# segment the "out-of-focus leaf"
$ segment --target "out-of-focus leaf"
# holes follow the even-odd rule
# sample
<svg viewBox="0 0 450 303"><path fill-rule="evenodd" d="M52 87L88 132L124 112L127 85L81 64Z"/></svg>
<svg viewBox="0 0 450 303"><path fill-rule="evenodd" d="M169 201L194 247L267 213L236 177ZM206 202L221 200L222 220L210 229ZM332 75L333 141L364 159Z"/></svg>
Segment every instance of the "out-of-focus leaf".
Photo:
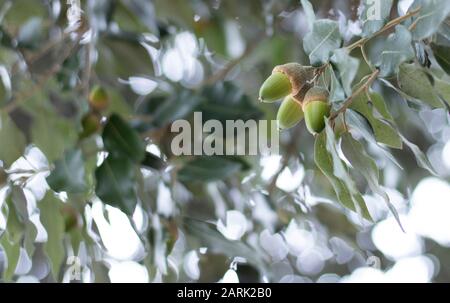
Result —
<svg viewBox="0 0 450 303"><path fill-rule="evenodd" d="M443 98L449 105L450 107L450 82L445 81L440 79L437 79L435 76L434 81L434 86L436 89L441 98Z"/></svg>
<svg viewBox="0 0 450 303"><path fill-rule="evenodd" d="M314 22L312 30L307 34L305 36L303 40L303 44L305 52L309 55L311 65L315 66L319 66L327 62L331 55L334 50L340 47L342 42L342 38L339 31L339 26L337 22L332 20L322 19Z"/></svg>
<svg viewBox="0 0 450 303"><path fill-rule="evenodd" d="M450 74L450 47L439 45L432 43L431 46L434 55L436 59L436 60L442 68L448 74Z"/></svg>
<svg viewBox="0 0 450 303"><path fill-rule="evenodd" d="M78 136L75 124L64 118L56 116L58 115L53 111L48 109L42 103L42 107L38 108L39 104L35 104L32 112L33 118L33 126L31 129L33 143L42 151L50 162L54 161L62 157L65 150L72 147L75 143Z"/></svg>
<svg viewBox="0 0 450 303"><path fill-rule="evenodd" d="M439 27L444 20L450 12L450 7L447 0L415 0L413 4L410 6L409 11L415 10L420 7L419 14L412 18L415 25L413 32L412 30L414 40L421 40L425 38L429 37L433 34L438 31Z"/></svg>
<svg viewBox="0 0 450 303"><path fill-rule="evenodd" d="M46 230L48 235L47 241L44 245L44 249L51 265L53 277L57 282L65 254L65 251L63 243L65 230L64 225L64 220L60 211L63 204L52 192L47 192L46 196L38 204L40 212L40 219Z"/></svg>
<svg viewBox="0 0 450 303"><path fill-rule="evenodd" d="M356 131L360 133L362 137L369 143L373 144L382 154L396 165L401 169L404 169L400 164L395 158L388 150L383 147L379 145L374 137L373 130L366 119L352 110L349 110L346 114L346 120L352 131Z"/></svg>
<svg viewBox="0 0 450 303"><path fill-rule="evenodd" d="M401 90L405 93L411 97L429 105L433 107L439 108L444 106L439 97L435 91L428 75L424 71L421 67L414 64L402 64L399 71L398 78L399 85Z"/></svg>
<svg viewBox="0 0 450 303"><path fill-rule="evenodd" d="M236 173L241 170L242 164L236 161L228 159L224 157L216 156L202 156L188 162L182 167L178 173L178 179L185 182L200 181L206 182L210 181L214 181L226 178Z"/></svg>
<svg viewBox="0 0 450 303"><path fill-rule="evenodd" d="M339 157L335 146L333 134L330 139L328 134L332 134L332 130L330 131L322 131L316 138L314 150L314 158L316 164L322 172L328 179L333 187L339 201L343 206L351 210L360 213L365 219L372 220L363 198L356 188L348 172L348 169ZM328 124L327 128L331 129Z"/></svg>
<svg viewBox="0 0 450 303"><path fill-rule="evenodd" d="M364 7L359 17L363 24L362 35L364 37L370 36L379 30L385 25L388 20L392 6L393 2L392 0L375 1L371 0L364 0L363 3Z"/></svg>
<svg viewBox="0 0 450 303"><path fill-rule="evenodd" d="M392 117L387 110L386 105L382 96L376 93L370 93L371 101L368 100L366 94L362 93L356 97L350 107L351 108L366 118L371 126L375 137L378 142L382 143L394 148L402 148L402 145L400 137L397 131L388 123L382 120L393 122Z"/></svg>
<svg viewBox="0 0 450 303"><path fill-rule="evenodd" d="M313 7L309 0L301 0L301 4L303 8L304 13L306 17L306 18L310 31L313 27L313 25L316 19Z"/></svg>
<svg viewBox="0 0 450 303"><path fill-rule="evenodd" d="M6 258L5 266L4 267L3 278L6 282L10 282L14 276L15 270L19 260L21 244L21 240L23 237L25 226L22 220L21 220L12 200L12 195L9 195L6 199L4 204L2 208L2 212L7 221L6 224L6 229L0 236L0 244L4 251Z"/></svg>
<svg viewBox="0 0 450 303"><path fill-rule="evenodd" d="M130 127L127 122L123 120L118 114L112 114L104 128L102 136L105 148L110 154L116 157L120 157L129 159L135 162L139 162L143 160L145 156L145 147L137 132Z"/></svg>
<svg viewBox="0 0 450 303"><path fill-rule="evenodd" d="M198 106L197 110L202 112L202 118L205 120L215 119L224 122L227 120L243 120L256 119L260 117L262 113L251 101L249 97L244 94L239 88L230 82L223 82L215 85L207 87L203 90L202 95L204 97L204 101Z"/></svg>
<svg viewBox="0 0 450 303"><path fill-rule="evenodd" d="M127 158L122 158L109 156L96 171L95 176L97 181L96 186L96 195L105 203L118 208L128 215L132 215L135 209L137 202L137 197L135 188L136 176L136 166Z"/></svg>
<svg viewBox="0 0 450 303"><path fill-rule="evenodd" d="M390 201L389 197L380 185L379 182L379 172L376 164L374 160L365 152L364 148L361 143L354 139L350 133L344 133L342 136L342 141L341 145L342 151L347 159L353 167L355 171L361 174L366 180L371 190L383 198L389 208L399 224L401 228L400 220L397 212L395 208Z"/></svg>
<svg viewBox="0 0 450 303"><path fill-rule="evenodd" d="M167 165L161 158L157 156L152 153L146 151L144 159L141 163L142 166L153 169L159 170L165 168Z"/></svg>
<svg viewBox="0 0 450 303"><path fill-rule="evenodd" d="M202 100L199 96L187 90L184 90L178 94L164 100L161 105L156 108L152 114L154 118L152 124L157 127L161 127L174 121L178 119L182 119L191 114L198 105Z"/></svg>
<svg viewBox="0 0 450 303"><path fill-rule="evenodd" d="M57 192L63 191L73 193L82 192L86 190L85 177L84 161L80 150L70 150L64 153L63 158L55 162L55 168L47 178L47 182L51 189Z"/></svg>
<svg viewBox="0 0 450 303"><path fill-rule="evenodd" d="M44 37L43 26L42 24L43 20L37 17L34 17L29 20L20 28L17 39L18 41L18 45L23 48L36 48Z"/></svg>
<svg viewBox="0 0 450 303"><path fill-rule="evenodd" d="M26 142L25 136L23 134L17 127L8 114L2 112L0 115L0 142L2 142L0 150L0 158L4 163L5 166L9 166L22 155L25 148Z"/></svg>
<svg viewBox="0 0 450 303"><path fill-rule="evenodd" d="M437 172L434 169L427 156L422 152L418 146L408 140L403 136L401 134L402 141L410 148L414 155L419 166L427 170L432 174L436 176L438 176Z"/></svg>
<svg viewBox="0 0 450 303"><path fill-rule="evenodd" d="M258 268L265 268L263 261L257 252L242 242L238 241L231 241L225 238L212 224L205 222L189 218L183 218L183 227L185 230L187 236L192 236L200 240L202 244L212 251L222 253L232 258L237 256L244 257L249 263L254 265Z"/></svg>
<svg viewBox="0 0 450 303"><path fill-rule="evenodd" d="M0 106L2 106L10 99L11 95L11 80L8 72L4 65L0 65Z"/></svg>

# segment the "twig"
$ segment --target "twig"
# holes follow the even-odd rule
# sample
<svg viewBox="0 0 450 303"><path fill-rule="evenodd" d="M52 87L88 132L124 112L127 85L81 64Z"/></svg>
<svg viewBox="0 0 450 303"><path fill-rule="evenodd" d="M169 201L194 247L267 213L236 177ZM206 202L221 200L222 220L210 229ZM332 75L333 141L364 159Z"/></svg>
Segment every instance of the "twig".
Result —
<svg viewBox="0 0 450 303"><path fill-rule="evenodd" d="M206 85L210 85L224 79L233 68L237 66L240 62L252 53L262 40L262 37L259 37L256 41L249 43L249 45L241 55L227 63L224 67L215 74L214 74L200 83L199 87Z"/></svg>
<svg viewBox="0 0 450 303"><path fill-rule="evenodd" d="M403 21L415 15L420 11L421 7L419 7L415 9L402 16L396 18L387 23L384 27L379 30L369 37L365 38L362 38L354 43L346 47L350 51L364 44L369 40L377 36L394 27Z"/></svg>
<svg viewBox="0 0 450 303"><path fill-rule="evenodd" d="M347 99L343 104L341 108L340 108L330 116L330 120L334 120L338 115L346 111L348 107L352 104L353 100L360 94L368 88L377 77L379 73L379 70L375 70L370 76L364 84L360 87L350 96Z"/></svg>
<svg viewBox="0 0 450 303"><path fill-rule="evenodd" d="M57 63L53 65L51 69L34 85L29 89L23 92L24 93L19 93L14 96L12 101L2 108L0 110L6 113L10 113L12 111L17 107L19 103L30 98L39 90L43 87L52 76L60 70L61 66L64 62L72 53L75 48L79 43L82 37L81 32L72 45L65 50Z"/></svg>

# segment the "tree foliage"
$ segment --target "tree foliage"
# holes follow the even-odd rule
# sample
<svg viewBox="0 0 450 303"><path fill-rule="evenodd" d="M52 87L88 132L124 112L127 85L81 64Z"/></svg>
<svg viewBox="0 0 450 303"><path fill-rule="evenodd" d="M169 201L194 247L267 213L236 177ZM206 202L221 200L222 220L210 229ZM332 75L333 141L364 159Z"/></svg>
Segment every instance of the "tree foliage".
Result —
<svg viewBox="0 0 450 303"><path fill-rule="evenodd" d="M449 126L450 86L450 4L445 0L417 0L404 12L393 1L382 1L380 19L367 19L371 1L362 1L358 10L349 1L340 1L345 12L338 11L332 1L145 1L106 0L100 1L0 0L0 247L0 280L15 281L25 276L45 282L69 280L73 265L65 261L72 256L79 258L84 281L104 281L109 279L106 269L121 258L111 254L111 246L101 228L114 222L111 216L119 210L138 242L139 253L126 257L146 267L149 281L219 281L228 269L237 271L240 281L280 281L279 267L287 268L286 275L316 281L320 272L332 272L342 276L352 271L338 262L329 238L338 237L352 248L355 261L377 252L360 247L355 236L391 214L403 228L398 205L394 205L390 194L393 190L404 195L424 177L430 175L448 178L449 172L428 157L427 149L439 142L438 133ZM251 156L174 156L170 147L173 137L170 124L179 119L193 120L193 112L202 112L204 119L230 120L275 119L277 106L256 101L259 87L275 66L288 62L297 62L314 68L314 83L328 90L331 111L324 130L314 136L309 135L303 123L281 132L281 157ZM322 250L323 268L312 272L303 269L300 261L305 252L287 235L294 230L310 234L319 233L312 241ZM439 131L429 129L434 122L420 119L425 112L443 116ZM387 185L386 173L388 169L399 177ZM267 165L271 160L276 166L269 175Z"/></svg>

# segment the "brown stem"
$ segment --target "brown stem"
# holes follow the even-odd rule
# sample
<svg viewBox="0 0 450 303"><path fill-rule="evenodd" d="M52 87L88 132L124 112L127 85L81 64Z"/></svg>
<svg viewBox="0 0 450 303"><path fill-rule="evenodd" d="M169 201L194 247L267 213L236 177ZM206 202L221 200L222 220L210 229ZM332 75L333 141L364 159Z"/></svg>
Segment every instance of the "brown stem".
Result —
<svg viewBox="0 0 450 303"><path fill-rule="evenodd" d="M357 47L364 44L369 40L385 32L393 27L394 27L403 21L415 15L419 12L421 7L419 7L415 9L402 16L396 18L387 23L385 26L371 36L366 38L362 38L354 43L346 47L350 51Z"/></svg>
<svg viewBox="0 0 450 303"><path fill-rule="evenodd" d="M352 104L353 100L360 94L368 88L377 77L379 73L379 70L375 70L370 76L364 84L360 87L350 96L347 99L343 104L341 108L340 108L330 116L330 120L334 120L338 115L346 111L348 107Z"/></svg>

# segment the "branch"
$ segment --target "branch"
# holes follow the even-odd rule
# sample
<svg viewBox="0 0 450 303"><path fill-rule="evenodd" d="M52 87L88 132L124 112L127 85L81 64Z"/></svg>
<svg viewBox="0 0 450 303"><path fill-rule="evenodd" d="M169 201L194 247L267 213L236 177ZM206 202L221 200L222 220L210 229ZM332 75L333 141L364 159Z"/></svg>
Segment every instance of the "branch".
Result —
<svg viewBox="0 0 450 303"><path fill-rule="evenodd" d="M258 45L263 40L262 37L257 38L254 42L250 42L249 45L242 54L238 57L230 61L220 70L215 74L214 74L200 83L199 87L206 85L210 85L224 79L231 70L236 66L244 59L251 54Z"/></svg>
<svg viewBox="0 0 450 303"><path fill-rule="evenodd" d="M371 36L366 38L362 38L354 43L346 47L350 51L364 44L371 39L385 32L393 27L394 27L403 21L415 15L420 11L421 7L419 7L415 9L402 16L396 18L387 23L385 26Z"/></svg>
<svg viewBox="0 0 450 303"><path fill-rule="evenodd" d="M334 120L338 115L346 111L347 109L352 103L354 99L355 98L369 87L377 77L379 73L378 69L371 74L370 75L366 82L360 87L350 96L347 99L343 104L341 108L335 112L330 116L330 120Z"/></svg>

